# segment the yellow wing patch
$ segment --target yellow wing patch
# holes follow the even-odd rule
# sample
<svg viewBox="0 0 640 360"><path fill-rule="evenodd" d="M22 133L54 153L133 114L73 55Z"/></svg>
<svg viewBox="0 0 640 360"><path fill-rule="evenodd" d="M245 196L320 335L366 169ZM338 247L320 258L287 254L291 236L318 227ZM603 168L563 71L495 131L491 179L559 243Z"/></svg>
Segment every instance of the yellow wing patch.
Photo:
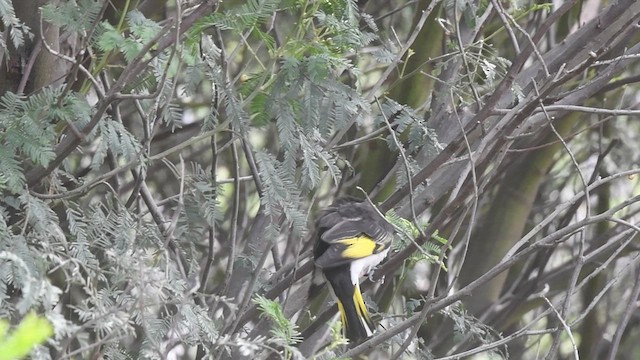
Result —
<svg viewBox="0 0 640 360"><path fill-rule="evenodd" d="M345 258L357 259L366 257L374 254L377 246L381 246L372 239L365 236L361 236L359 237L349 238L341 240L335 241L341 244L346 245L346 249L342 252L342 256Z"/></svg>

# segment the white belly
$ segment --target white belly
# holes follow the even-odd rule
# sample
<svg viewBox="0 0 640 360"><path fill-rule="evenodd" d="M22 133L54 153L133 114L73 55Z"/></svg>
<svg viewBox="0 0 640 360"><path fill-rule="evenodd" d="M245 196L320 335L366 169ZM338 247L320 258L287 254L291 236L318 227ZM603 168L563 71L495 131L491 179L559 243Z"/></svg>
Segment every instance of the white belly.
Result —
<svg viewBox="0 0 640 360"><path fill-rule="evenodd" d="M382 262L388 253L389 249L388 248L377 254L374 254L360 259L354 260L351 264L351 278L352 284L359 284L359 278L367 274L375 267Z"/></svg>

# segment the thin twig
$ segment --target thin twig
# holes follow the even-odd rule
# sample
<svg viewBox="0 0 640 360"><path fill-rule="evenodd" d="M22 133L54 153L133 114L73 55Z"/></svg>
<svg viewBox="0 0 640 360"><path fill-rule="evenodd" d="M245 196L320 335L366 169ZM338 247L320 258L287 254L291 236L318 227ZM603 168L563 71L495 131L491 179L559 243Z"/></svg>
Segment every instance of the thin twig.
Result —
<svg viewBox="0 0 640 360"><path fill-rule="evenodd" d="M592 107L573 105L546 105L544 109L548 112L555 111L571 111L589 113L598 114L602 114L618 116L622 116L627 115L632 116L636 116L640 115L640 110L624 109L608 109ZM512 109L496 109L491 113L498 115L508 114ZM535 109L532 113L534 114L543 112L543 110L539 108L540 109Z"/></svg>
<svg viewBox="0 0 640 360"><path fill-rule="evenodd" d="M456 39L457 43L461 56L464 65L466 70L469 83L472 93L476 103L476 111L479 111L482 106L482 102L480 98L479 94L474 84L474 78L472 75L473 73L469 64L460 32L459 20L458 11L457 1L453 5L454 13L454 22Z"/></svg>
<svg viewBox="0 0 640 360"><path fill-rule="evenodd" d="M384 120L387 128L390 133L403 161L404 166L408 184L409 188L409 199L413 223L418 230L421 236L426 237L424 232L418 221L417 216L415 211L414 200L414 191L412 179L412 174L410 165L404 150L404 146L399 140L386 115L383 110L381 105L377 97L375 99ZM424 252L422 248L416 244L415 244L418 249Z"/></svg>
<svg viewBox="0 0 640 360"><path fill-rule="evenodd" d="M124 70L121 75L109 91L97 104L93 116L86 126L82 130L82 134L89 134L97 125L112 102L116 100L117 95L130 81L132 77L136 76L157 56L164 50L179 40L179 36L169 30L175 25L171 22L142 47L139 53L129 64ZM75 149L80 143L82 139L74 135L64 138L57 146L55 151L56 157L45 167L37 167L30 171L25 176L28 187L32 187L49 174L63 162ZM205 0L191 13L182 20L183 25L181 29L182 33L204 15L208 14L218 1L216 0ZM152 48L156 51L152 56L148 56Z"/></svg>
<svg viewBox="0 0 640 360"><path fill-rule="evenodd" d="M566 322L563 317L549 300L546 296L540 296L547 304L554 313L563 326L568 335L569 338L572 345L575 360L579 360L579 356L576 343L570 326ZM571 296L570 292L567 297ZM549 353L551 356L551 351Z"/></svg>
<svg viewBox="0 0 640 360"><path fill-rule="evenodd" d="M517 56L521 52L520 47L518 41L510 24L507 18L505 10L500 1L494 0L490 1L497 10L500 19L509 36L512 45Z"/></svg>
<svg viewBox="0 0 640 360"><path fill-rule="evenodd" d="M228 292L229 281L233 272L233 265L236 258L238 225L240 202L240 192L239 161L237 149L235 142L232 142L231 146L234 169L233 177L234 191L230 237L230 246L229 257L225 274L225 278L223 282L225 285L224 295Z"/></svg>
<svg viewBox="0 0 640 360"><path fill-rule="evenodd" d="M589 218L591 215L590 198L588 184L584 175L573 153L561 135L557 130L553 124L553 120L549 115L541 99L539 105L545 116L552 131L561 143L570 157L575 168L576 168L582 183L586 208L585 218ZM584 264L584 229L581 229L579 237L579 242L576 266L573 272L567 291L567 295L563 303L562 310L557 316L566 328L566 325L561 317L566 316L569 308L571 296L578 280L578 277ZM553 343L547 357L549 359L554 356L560 344L560 330L555 335ZM537 97L541 97L535 79L531 79ZM573 340L570 330L567 330L572 340ZM577 357L577 349L576 354Z"/></svg>
<svg viewBox="0 0 640 360"><path fill-rule="evenodd" d="M408 39L396 56L381 75L375 85L370 90L368 93L370 98L376 98L378 92L391 73L396 69L397 65L405 55L417 38L425 24L428 17L440 2L439 0L435 0L430 3L426 10L422 12L421 16ZM331 138L331 140L326 144L325 149L330 149L334 147L337 142L341 139L351 127L351 126L355 121L357 117L354 116L344 128Z"/></svg>

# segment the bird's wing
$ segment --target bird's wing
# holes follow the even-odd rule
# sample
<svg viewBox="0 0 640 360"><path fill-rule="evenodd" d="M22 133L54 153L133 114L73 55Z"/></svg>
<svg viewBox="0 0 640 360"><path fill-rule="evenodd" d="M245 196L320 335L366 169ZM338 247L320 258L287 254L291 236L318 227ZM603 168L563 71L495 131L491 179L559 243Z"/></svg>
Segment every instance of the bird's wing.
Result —
<svg viewBox="0 0 640 360"><path fill-rule="evenodd" d="M362 202L342 202L337 206L333 207L318 220L318 228L321 229L321 240L325 242L330 243L348 238L356 237L360 235L365 235L379 242L386 242L392 236L394 229L370 204Z"/></svg>
<svg viewBox="0 0 640 360"><path fill-rule="evenodd" d="M329 268L339 266L355 260L376 254L385 249L393 233L393 227L368 203L341 199L327 209L317 221L318 237L316 246L315 261L320 268Z"/></svg>

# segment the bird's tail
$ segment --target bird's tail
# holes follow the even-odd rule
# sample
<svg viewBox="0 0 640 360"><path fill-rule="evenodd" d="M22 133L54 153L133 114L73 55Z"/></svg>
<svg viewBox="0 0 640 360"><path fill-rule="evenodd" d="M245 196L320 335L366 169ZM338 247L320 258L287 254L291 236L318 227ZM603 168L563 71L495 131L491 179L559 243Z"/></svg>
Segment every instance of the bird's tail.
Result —
<svg viewBox="0 0 640 360"><path fill-rule="evenodd" d="M337 300L344 331L346 337L353 343L358 342L371 336L375 328L367 309L362 296L358 281L354 284L351 279L351 276L348 265L324 270L325 276L330 285Z"/></svg>

